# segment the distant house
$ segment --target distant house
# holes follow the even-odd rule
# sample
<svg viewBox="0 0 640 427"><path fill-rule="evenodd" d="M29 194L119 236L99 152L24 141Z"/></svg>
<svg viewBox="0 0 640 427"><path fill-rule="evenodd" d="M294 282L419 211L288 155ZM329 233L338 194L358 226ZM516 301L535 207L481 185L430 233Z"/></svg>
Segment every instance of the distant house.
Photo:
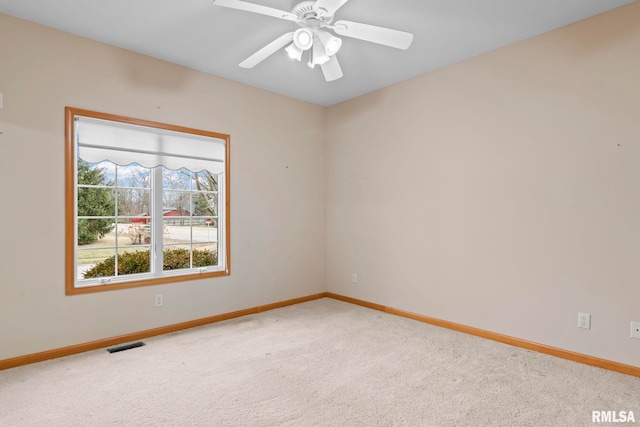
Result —
<svg viewBox="0 0 640 427"><path fill-rule="evenodd" d="M163 210L163 217L186 217L194 215L189 210L181 208L169 207L164 207ZM141 214L140 213L139 218L132 219L132 223L147 224L149 223L149 219L148 212L145 212Z"/></svg>

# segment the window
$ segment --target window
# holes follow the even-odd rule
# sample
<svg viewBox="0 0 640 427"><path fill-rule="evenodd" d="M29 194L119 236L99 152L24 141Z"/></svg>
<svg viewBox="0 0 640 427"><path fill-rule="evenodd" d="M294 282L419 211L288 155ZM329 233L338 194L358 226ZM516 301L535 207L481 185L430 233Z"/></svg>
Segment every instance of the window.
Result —
<svg viewBox="0 0 640 427"><path fill-rule="evenodd" d="M66 287L67 295L226 275L230 274L229 259L229 136L221 134L66 107Z"/></svg>

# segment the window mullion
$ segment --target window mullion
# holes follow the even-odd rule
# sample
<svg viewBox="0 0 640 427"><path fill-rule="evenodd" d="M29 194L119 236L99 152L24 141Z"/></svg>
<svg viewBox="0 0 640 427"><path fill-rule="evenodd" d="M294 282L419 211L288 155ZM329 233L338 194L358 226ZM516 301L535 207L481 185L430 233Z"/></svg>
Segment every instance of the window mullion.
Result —
<svg viewBox="0 0 640 427"><path fill-rule="evenodd" d="M118 276L119 267L118 264L120 252L119 250L118 231L118 226L119 218L118 220L119 207L118 202L119 196L118 188L118 166L116 166L114 173L114 191L113 193L115 198L114 203L115 213L114 211L115 241L114 276Z"/></svg>
<svg viewBox="0 0 640 427"><path fill-rule="evenodd" d="M151 187L152 211L151 222L151 245L150 249L151 271L156 275L161 275L163 268L163 181L162 166L152 168L151 173L152 185Z"/></svg>
<svg viewBox="0 0 640 427"><path fill-rule="evenodd" d="M217 233L218 231L216 248L218 255L218 261L219 265L226 265L226 251L221 249L221 242L224 242L226 238L225 231L226 227L223 225L227 222L225 217L226 209L224 205L226 196L225 193L226 186L224 173L218 176L218 191L216 195L217 199L217 211L215 212L217 215Z"/></svg>

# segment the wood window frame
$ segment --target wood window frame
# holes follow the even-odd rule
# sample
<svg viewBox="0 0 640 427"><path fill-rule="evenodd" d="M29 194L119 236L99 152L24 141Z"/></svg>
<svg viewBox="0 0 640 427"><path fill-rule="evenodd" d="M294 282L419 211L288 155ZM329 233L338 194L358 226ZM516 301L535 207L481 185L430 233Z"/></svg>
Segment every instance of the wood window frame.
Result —
<svg viewBox="0 0 640 427"><path fill-rule="evenodd" d="M231 275L230 247L230 135L214 132L117 115L70 107L65 107L65 270L65 290L67 295L72 295L106 291L177 282ZM76 287L76 262L75 257L77 241L76 234L76 174L77 150L75 138L75 120L77 116L86 117L164 130L221 139L225 141L225 158L224 201L220 200L219 210L224 209L223 221L218 226L224 226L223 241L224 248L218 247L218 251L224 251L224 265L221 270L205 272L195 274L191 271L185 274L180 274L92 286Z"/></svg>

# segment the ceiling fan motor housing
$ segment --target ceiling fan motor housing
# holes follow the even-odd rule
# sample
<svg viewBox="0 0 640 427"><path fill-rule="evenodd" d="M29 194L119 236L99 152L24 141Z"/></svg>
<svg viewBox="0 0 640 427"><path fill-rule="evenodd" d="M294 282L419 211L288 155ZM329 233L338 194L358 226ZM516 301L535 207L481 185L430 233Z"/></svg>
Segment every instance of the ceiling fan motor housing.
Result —
<svg viewBox="0 0 640 427"><path fill-rule="evenodd" d="M291 11L295 15L298 17L298 24L304 27L309 27L317 29L330 24L333 21L334 15L326 16L319 16L313 7L316 1L303 1L295 5Z"/></svg>

